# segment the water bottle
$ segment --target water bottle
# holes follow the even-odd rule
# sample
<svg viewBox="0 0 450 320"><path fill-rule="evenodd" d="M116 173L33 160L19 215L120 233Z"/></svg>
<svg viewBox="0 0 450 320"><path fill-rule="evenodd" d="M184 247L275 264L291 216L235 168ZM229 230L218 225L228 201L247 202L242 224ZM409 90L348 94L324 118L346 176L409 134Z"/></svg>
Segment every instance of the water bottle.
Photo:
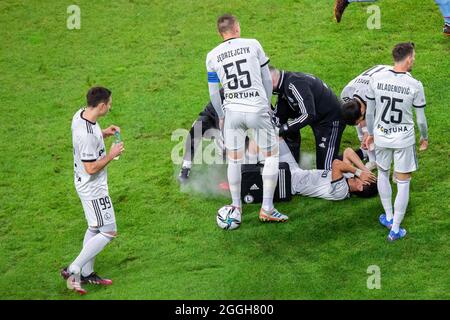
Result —
<svg viewBox="0 0 450 320"><path fill-rule="evenodd" d="M113 145L116 144L120 143L122 141L121 136L119 131L115 131L114 135L115 139ZM117 156L113 159L115 160L119 160L119 157L121 156Z"/></svg>

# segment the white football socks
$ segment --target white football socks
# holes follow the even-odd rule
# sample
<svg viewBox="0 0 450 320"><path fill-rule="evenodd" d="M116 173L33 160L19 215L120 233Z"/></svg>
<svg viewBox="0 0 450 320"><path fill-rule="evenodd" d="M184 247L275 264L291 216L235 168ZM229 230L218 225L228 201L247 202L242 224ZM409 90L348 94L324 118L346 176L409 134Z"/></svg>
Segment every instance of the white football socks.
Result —
<svg viewBox="0 0 450 320"><path fill-rule="evenodd" d="M241 172L241 164L239 161L229 160L228 169L227 167L227 172L229 187L232 199L232 205L241 208Z"/></svg>
<svg viewBox="0 0 450 320"><path fill-rule="evenodd" d="M408 205L409 199L409 195L410 181L409 179L404 181L397 179L397 189L398 189L394 205L394 221L392 227L392 232L399 233L400 225L403 220Z"/></svg>
<svg viewBox="0 0 450 320"><path fill-rule="evenodd" d="M383 206L384 210L386 214L386 219L389 221L393 219L392 200L392 189L390 183L389 177L390 175L390 171L385 171L380 168L378 168L378 177L377 186L379 193L381 202Z"/></svg>
<svg viewBox="0 0 450 320"><path fill-rule="evenodd" d="M192 165L192 161L183 160L182 168L183 166L183 168L187 168L191 169Z"/></svg>
<svg viewBox="0 0 450 320"><path fill-rule="evenodd" d="M272 211L274 207L273 202L274 191L275 191L277 185L279 166L279 156L277 155L275 156L271 156L266 158L262 174L263 184L263 200L262 207L264 211L268 212Z"/></svg>
<svg viewBox="0 0 450 320"><path fill-rule="evenodd" d="M94 270L95 257L94 257L85 264L82 268L81 274L86 277L87 276L91 274ZM96 229L94 229L88 228L86 231L83 243L83 247L85 246L90 239L97 235L99 231Z"/></svg>
<svg viewBox="0 0 450 320"><path fill-rule="evenodd" d="M86 244L78 256L73 263L69 266L68 271L73 274L80 274L81 270L85 265L88 262L101 252L106 245L111 241L113 237L107 236L99 232L98 234L91 238Z"/></svg>

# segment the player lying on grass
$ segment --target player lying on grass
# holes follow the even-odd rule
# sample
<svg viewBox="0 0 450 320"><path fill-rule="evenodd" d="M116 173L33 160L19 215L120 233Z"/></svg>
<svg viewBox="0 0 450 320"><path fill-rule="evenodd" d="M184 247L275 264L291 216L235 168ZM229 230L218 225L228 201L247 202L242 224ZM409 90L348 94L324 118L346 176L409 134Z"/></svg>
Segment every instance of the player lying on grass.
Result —
<svg viewBox="0 0 450 320"><path fill-rule="evenodd" d="M352 195L366 198L374 196L378 193L375 175L366 168L360 158L355 151L350 148L345 149L342 160L338 159L332 160L332 171L314 169L312 170L305 170L301 169L295 160L285 142L281 140L280 145L280 162L288 162L291 173L292 194L314 197L330 200L343 200L348 198Z"/></svg>
<svg viewBox="0 0 450 320"><path fill-rule="evenodd" d="M124 151L123 142L115 144L107 154L103 138L113 135L121 129L116 126L111 126L102 131L97 120L108 113L112 104L111 91L102 87L92 87L87 94L87 107L76 112L72 121L72 130L74 165L74 183L83 207L88 226L84 236L83 247L77 258L68 267L61 270L62 277L67 280L67 287L81 294L88 293L81 285L87 283L106 285L112 284L112 280L100 278L94 271L95 257L102 251L107 244L117 236L117 230L114 210L108 191L106 166L116 157Z"/></svg>
<svg viewBox="0 0 450 320"><path fill-rule="evenodd" d="M368 150L363 142L366 138L368 134L365 118L365 113L367 102L365 96L371 76L379 72L393 67L385 65L377 65L365 71L349 82L344 88L341 93L341 98L344 102L342 109L342 115L344 120L347 125L355 126L358 137L361 143L361 150L368 159L366 166L370 171L376 168L375 155L374 150Z"/></svg>

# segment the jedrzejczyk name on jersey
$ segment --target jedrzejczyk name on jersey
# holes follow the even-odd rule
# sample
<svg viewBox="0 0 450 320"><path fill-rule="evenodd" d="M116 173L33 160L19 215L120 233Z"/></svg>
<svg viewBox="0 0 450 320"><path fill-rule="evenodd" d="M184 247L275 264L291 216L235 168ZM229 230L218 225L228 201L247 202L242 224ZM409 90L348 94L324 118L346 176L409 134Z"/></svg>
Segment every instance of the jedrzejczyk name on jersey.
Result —
<svg viewBox="0 0 450 320"><path fill-rule="evenodd" d="M380 147L391 148L404 148L415 144L415 139L413 115L413 107L419 108L423 108L426 104L423 86L421 82L413 78L410 73L404 72L396 72L393 70L386 70L372 76L365 98L375 101L375 119L373 128L375 145Z"/></svg>
<svg viewBox="0 0 450 320"><path fill-rule="evenodd" d="M345 101L352 98L357 97L362 101L366 102L366 97L365 97L367 89L369 85L370 79L373 75L379 72L387 70L393 67L386 65L377 65L365 71L352 80L346 85L341 94L341 98Z"/></svg>
<svg viewBox="0 0 450 320"><path fill-rule="evenodd" d="M266 56L259 42L255 39L235 38L225 41L208 53L206 62L208 74L209 82L220 82L224 90L224 95L223 108L231 108L236 111L250 112L269 111L269 104L262 81L261 68L270 62Z"/></svg>
<svg viewBox="0 0 450 320"><path fill-rule="evenodd" d="M105 157L106 151L102 131L98 122L93 123L83 117L84 109L80 109L74 116L72 122L72 134L74 158L74 181L77 192L80 198L84 200L93 200L108 195L107 175L107 171L106 167L101 170L96 174L90 175L86 172L83 162L92 162Z"/></svg>

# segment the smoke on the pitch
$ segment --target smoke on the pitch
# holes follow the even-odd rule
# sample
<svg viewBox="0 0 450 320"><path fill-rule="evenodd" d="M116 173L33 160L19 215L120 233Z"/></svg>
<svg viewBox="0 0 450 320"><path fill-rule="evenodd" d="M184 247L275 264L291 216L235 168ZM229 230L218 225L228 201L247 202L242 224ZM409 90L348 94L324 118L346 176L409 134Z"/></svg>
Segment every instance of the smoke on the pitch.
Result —
<svg viewBox="0 0 450 320"><path fill-rule="evenodd" d="M225 164L221 165L212 165L202 164L200 165L194 165L191 171L190 177L186 183L180 185L180 190L185 193L191 193L201 194L209 197L212 196L229 196L229 191L222 188L227 185L226 166ZM176 174L178 177L179 169L180 168L176 168Z"/></svg>

